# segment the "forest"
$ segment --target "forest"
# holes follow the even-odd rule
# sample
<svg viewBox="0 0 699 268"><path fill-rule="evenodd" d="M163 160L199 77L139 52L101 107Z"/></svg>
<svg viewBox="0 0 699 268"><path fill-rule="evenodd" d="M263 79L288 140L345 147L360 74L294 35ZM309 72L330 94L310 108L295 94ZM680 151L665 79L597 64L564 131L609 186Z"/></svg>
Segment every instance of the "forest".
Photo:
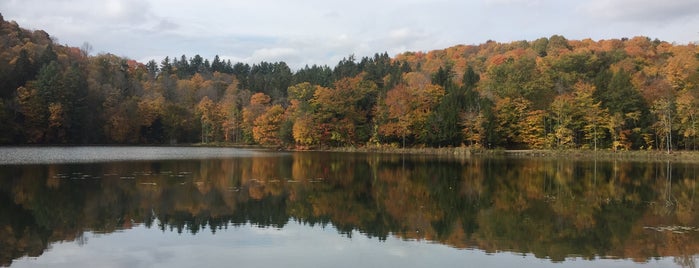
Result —
<svg viewBox="0 0 699 268"><path fill-rule="evenodd" d="M426 52L405 52L391 57L386 52L359 59L351 54L333 66L314 65L292 70L285 62L235 63L216 57L210 60L199 55L168 57L143 63L106 53L91 56L88 43L81 48L59 45L46 31L22 29L15 21L6 21L0 17L0 144L12 145L35 144L251 144L282 148L304 149L377 146L404 147L452 147L526 149L696 150L699 127L699 48L693 43L681 45L644 37L603 40L569 40L559 35L534 40L505 43L490 41L477 45L462 45Z"/></svg>

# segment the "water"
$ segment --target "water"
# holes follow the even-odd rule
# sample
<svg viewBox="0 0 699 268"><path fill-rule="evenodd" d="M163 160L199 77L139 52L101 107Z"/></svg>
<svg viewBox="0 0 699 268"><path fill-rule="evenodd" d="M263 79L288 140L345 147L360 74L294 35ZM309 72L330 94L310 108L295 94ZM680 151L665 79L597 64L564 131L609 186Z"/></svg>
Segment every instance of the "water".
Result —
<svg viewBox="0 0 699 268"><path fill-rule="evenodd" d="M247 267L454 267L473 266L494 267L694 267L699 247L699 215L695 212L698 165L690 163L498 158L443 159L427 156L333 153L282 153L224 148L130 147L0 148L0 264L15 267L216 267L233 265Z"/></svg>

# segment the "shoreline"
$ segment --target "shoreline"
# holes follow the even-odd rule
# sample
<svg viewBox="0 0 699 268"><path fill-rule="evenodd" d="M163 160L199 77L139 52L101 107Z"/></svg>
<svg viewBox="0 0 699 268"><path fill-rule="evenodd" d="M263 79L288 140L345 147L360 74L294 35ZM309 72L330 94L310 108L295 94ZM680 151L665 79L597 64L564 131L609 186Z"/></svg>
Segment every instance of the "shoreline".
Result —
<svg viewBox="0 0 699 268"><path fill-rule="evenodd" d="M660 161L691 162L699 162L699 151L676 150L671 152L655 150L621 150L613 151L609 149L592 150L586 149L489 149L466 147L443 147L439 148L425 147L398 148L386 145L354 147L331 147L304 149L244 144L228 144L218 143L216 144L199 144L179 145L183 146L214 147L228 147L246 149L252 149L271 150L287 152L326 152L349 153L368 153L391 154L422 155L466 159L472 157L499 157L522 158L540 158L545 159L565 157L571 160L595 160Z"/></svg>
<svg viewBox="0 0 699 268"><path fill-rule="evenodd" d="M212 143L208 144L196 143L186 144L104 144L70 145L65 144L57 145L33 144L11 145L4 145L0 147L92 147L112 146L117 147L137 147L141 146L168 147L236 148L243 149L288 152L322 152L355 153L399 154L418 155L467 159L473 157L497 157L520 158L536 158L547 159L564 157L571 160L621 160L652 161L699 162L699 151L690 151L680 150L671 152L654 150L623 150L613 151L608 149L597 150L577 149L523 149L519 150L497 149L487 149L467 147L443 147L439 148L425 147L399 148L388 146L336 147L329 147L308 149L288 148L276 146L266 146L246 144L220 143Z"/></svg>
<svg viewBox="0 0 699 268"><path fill-rule="evenodd" d="M530 149L516 150L494 149L475 149L466 147L420 148L401 148L379 147L340 147L336 148L327 148L308 150L287 149L286 151L295 152L314 151L325 152L368 153L395 154L422 155L427 155L458 158L483 157L537 158L548 159L565 157L571 160L626 160L649 161L669 161L692 162L699 162L699 151L673 151L669 153L666 151L630 150L620 150L616 151L606 150L564 149L565 150L545 149Z"/></svg>

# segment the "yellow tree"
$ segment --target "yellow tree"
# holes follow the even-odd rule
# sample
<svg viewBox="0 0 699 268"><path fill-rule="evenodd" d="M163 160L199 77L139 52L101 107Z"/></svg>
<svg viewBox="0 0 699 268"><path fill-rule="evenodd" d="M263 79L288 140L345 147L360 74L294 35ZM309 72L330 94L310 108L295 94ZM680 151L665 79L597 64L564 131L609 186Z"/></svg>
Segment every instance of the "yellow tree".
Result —
<svg viewBox="0 0 699 268"><path fill-rule="evenodd" d="M256 142L263 145L281 145L281 140L279 135L279 131L282 123L284 119L284 108L280 105L274 105L268 109L255 120L253 130L253 136Z"/></svg>
<svg viewBox="0 0 699 268"><path fill-rule="evenodd" d="M247 91L242 91L238 89L238 82L235 80L226 87L223 96L218 106L220 110L219 112L223 118L222 119L222 128L224 140L228 142L238 142L242 125L242 116L241 105L243 96L242 92L249 92Z"/></svg>
<svg viewBox="0 0 699 268"><path fill-rule="evenodd" d="M26 141L30 143L38 143L43 142L45 131L45 127L47 124L47 108L42 102L37 90L33 87L30 86L26 87L18 87L16 95L17 101L19 105L19 111L21 112L25 119L23 126Z"/></svg>
<svg viewBox="0 0 699 268"><path fill-rule="evenodd" d="M316 144L320 141L321 136L319 132L314 130L318 129L317 128L314 120L310 115L298 117L294 121L292 129L292 133L294 140L296 144L299 148L304 149L308 148Z"/></svg>
<svg viewBox="0 0 699 268"><path fill-rule="evenodd" d="M526 117L529 112L529 108L532 103L523 98L512 99L507 97L496 100L494 108L495 116L495 131L500 135L499 139L501 144L516 145L523 144L524 142L522 133L524 131L522 122L525 122Z"/></svg>
<svg viewBox="0 0 699 268"><path fill-rule="evenodd" d="M261 93L256 93L251 96L249 105L243 108L242 112L242 116L243 122L242 121L243 139L244 139L250 142L254 141L253 132L254 123L256 119L266 111L270 104L271 99L267 94Z"/></svg>
<svg viewBox="0 0 699 268"><path fill-rule="evenodd" d="M578 82L573 87L571 92L557 96L551 105L551 114L556 123L554 130L557 146L562 147L570 147L582 145L586 147L590 145L587 144L583 145L580 137L591 143L592 148L597 149L598 140L606 135L604 131L609 115L607 109L601 108L601 102L594 100L593 95L595 91L595 86L584 82Z"/></svg>
<svg viewBox="0 0 699 268"><path fill-rule="evenodd" d="M48 107L49 115L48 130L46 134L49 142L55 142L62 143L66 141L66 117L64 109L61 103L50 103Z"/></svg>
<svg viewBox="0 0 699 268"><path fill-rule="evenodd" d="M462 132L464 136L464 139L470 143L470 145L478 147L482 146L482 142L486 139L486 130L484 126L487 120L483 112L479 111L468 111L461 115Z"/></svg>
<svg viewBox="0 0 699 268"><path fill-rule="evenodd" d="M668 59L666 63L662 68L662 71L665 75L666 79L675 90L696 88L696 83L695 79L691 79L693 75L696 76L699 71L699 60L696 56L696 45L688 45L686 46L673 46L669 51L673 56Z"/></svg>
<svg viewBox="0 0 699 268"><path fill-rule="evenodd" d="M676 100L677 117L678 115L680 133L681 133L684 139L685 149L695 149L697 133L699 132L699 126L697 119L699 106L695 94L688 90L681 90Z"/></svg>
<svg viewBox="0 0 699 268"><path fill-rule="evenodd" d="M542 110L534 110L528 112L521 123L522 133L522 138L524 142L531 148L540 149L545 148L549 146L548 139L545 127L545 122L547 118L547 113Z"/></svg>
<svg viewBox="0 0 699 268"><path fill-rule="evenodd" d="M221 110L218 105L205 96L199 103L196 108L196 114L200 117L201 129L201 143L207 143L213 141L217 141L221 128L223 120L223 117L220 112Z"/></svg>
<svg viewBox="0 0 699 268"><path fill-rule="evenodd" d="M653 126L657 134L661 137L662 145L664 146L668 153L670 153L672 146L672 135L674 115L673 113L675 104L674 104L673 100L666 98L662 98L655 101L654 100L651 110L653 114L655 114L658 119Z"/></svg>
<svg viewBox="0 0 699 268"><path fill-rule="evenodd" d="M294 141L299 148L305 149L317 144L320 142L321 136L316 123L314 112L311 102L313 100L316 90L322 87L313 85L307 82L303 82L289 87L287 90L290 104L286 111L287 119L293 121L292 130L292 136ZM320 90L324 91L329 89L322 88Z"/></svg>
<svg viewBox="0 0 699 268"><path fill-rule="evenodd" d="M593 99L593 95L596 89L595 86L587 83L579 82L574 87L574 102L577 106L580 114L583 120L583 130L585 139L593 142L593 149L597 151L598 141L599 139L605 137L604 126L608 124L609 116L608 110L601 107L601 102L597 101L597 102Z"/></svg>
<svg viewBox="0 0 699 268"><path fill-rule="evenodd" d="M152 93L151 95L143 96L138 102L138 112L139 116L138 120L142 128L148 128L152 126L157 121L162 119L164 115L165 103L165 98L159 93Z"/></svg>
<svg viewBox="0 0 699 268"><path fill-rule="evenodd" d="M578 82L573 87L573 103L576 108L576 112L579 116L582 122L581 131L583 132L585 140L592 143L592 149L597 150L598 141L606 136L604 130L609 120L609 109L602 109L602 103L594 100L593 96L596 90L595 86L584 82Z"/></svg>

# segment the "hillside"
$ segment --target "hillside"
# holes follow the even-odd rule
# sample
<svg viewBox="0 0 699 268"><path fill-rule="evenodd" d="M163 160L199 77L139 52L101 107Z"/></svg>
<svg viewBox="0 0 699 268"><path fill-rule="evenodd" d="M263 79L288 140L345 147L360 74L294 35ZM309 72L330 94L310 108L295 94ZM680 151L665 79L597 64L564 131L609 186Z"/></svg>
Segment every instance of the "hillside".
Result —
<svg viewBox="0 0 699 268"><path fill-rule="evenodd" d="M298 148L310 148L388 144L393 146L420 147L466 146L497 148L697 149L697 106L699 102L699 49L695 44L679 45L643 37L602 40L568 40L560 36L508 43L488 42L478 45L463 45L427 52L405 52L392 58L385 53L359 59L349 56L334 66L311 66L292 71L285 62L233 63L216 57L212 60L184 55L141 63L111 54L90 55L85 50L55 44L47 32L27 30L0 17L0 105L0 144L156 144L214 142L257 144Z"/></svg>

